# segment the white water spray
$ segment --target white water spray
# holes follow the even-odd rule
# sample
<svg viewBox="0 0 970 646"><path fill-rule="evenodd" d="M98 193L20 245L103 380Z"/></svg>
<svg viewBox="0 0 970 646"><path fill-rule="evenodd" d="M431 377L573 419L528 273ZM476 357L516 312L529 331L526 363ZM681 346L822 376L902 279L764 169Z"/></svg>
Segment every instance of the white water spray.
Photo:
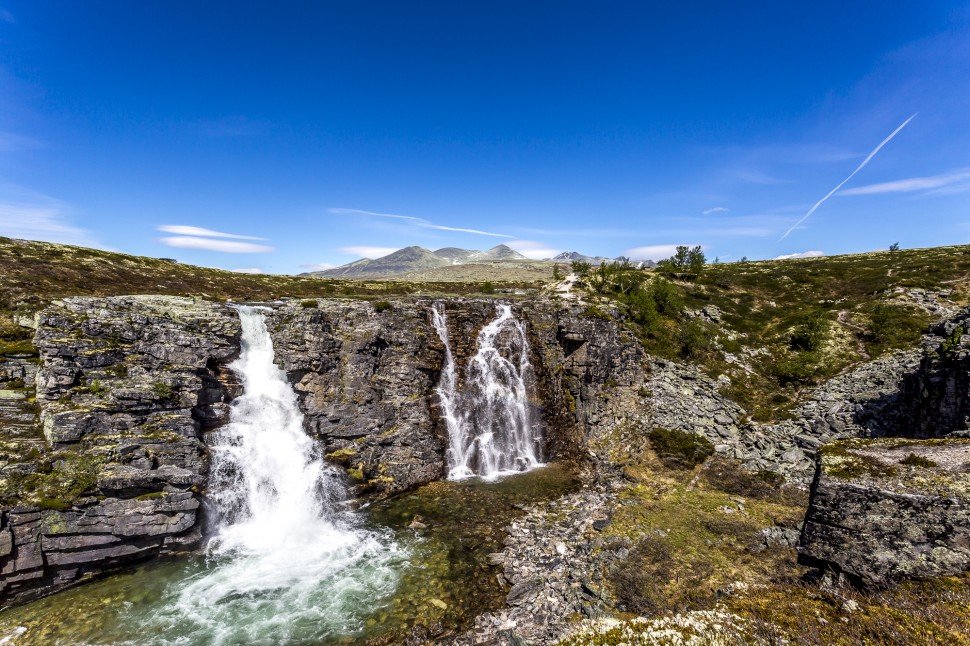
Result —
<svg viewBox="0 0 970 646"><path fill-rule="evenodd" d="M442 304L432 307L432 322L445 347L445 358L437 391L449 435L448 462L450 479L458 480L476 476L491 479L541 466L541 427L532 417L527 391L534 380L529 359L529 347L524 325L515 318L510 305L500 304L496 306L497 316L479 332L476 351L465 370L464 390L459 392L455 363L449 340L446 315Z"/></svg>
<svg viewBox="0 0 970 646"><path fill-rule="evenodd" d="M209 567L183 584L173 595L172 602L151 620L164 625L160 633L179 636L154 642L179 644L295 643L359 631L367 614L384 602L396 587L403 554L385 536L358 527L354 514L336 511L335 503L344 495L339 473L323 461L313 441L305 433L297 399L283 372L275 364L273 346L264 321L265 308L244 307L239 309L242 326L242 354L230 367L243 381L244 394L233 402L230 423L218 432L213 442L209 498L217 511L216 531L208 546Z"/></svg>

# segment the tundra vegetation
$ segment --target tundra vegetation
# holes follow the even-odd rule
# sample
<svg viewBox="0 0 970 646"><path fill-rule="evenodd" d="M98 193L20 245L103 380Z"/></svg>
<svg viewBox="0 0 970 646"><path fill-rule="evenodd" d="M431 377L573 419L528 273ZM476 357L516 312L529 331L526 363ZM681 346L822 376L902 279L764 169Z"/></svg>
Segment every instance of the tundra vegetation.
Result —
<svg viewBox="0 0 970 646"><path fill-rule="evenodd" d="M805 513L806 493L788 487L777 473L745 471L735 462L716 456L709 441L681 431L657 428L643 434L646 441L618 459L625 485L603 537L604 549L623 544L627 551L608 575L611 593L625 611L619 622L567 640L563 644L664 643L647 640L659 627L632 616L672 617L688 613L725 627L719 641L690 643L908 644L970 644L970 581L966 576L911 583L885 591L863 592L807 584L791 546L768 540L765 527L791 539ZM782 419L806 389L865 360L914 345L933 315L916 295L942 292L955 305L967 302L970 247L960 246L793 260L705 264L702 250L685 248L653 270L622 262L602 265L574 262L585 315L622 321L653 356L690 361L720 381L722 392L738 402L754 420ZM242 274L73 247L0 238L0 356L36 356L28 330L16 323L53 299L67 296L151 293L191 296L211 300L263 301L297 297L300 308L318 308L320 298L369 299L376 313L393 313L390 297L495 293L505 299L508 290L539 287L532 282L430 282L383 280L347 280ZM90 490L102 456L55 453L11 484L8 502L26 501L48 509L62 509ZM907 454L894 469L928 469L936 465L922 456ZM173 397L172 385L159 380L150 386L155 397ZM352 466L355 449L340 449L329 457ZM79 386L94 398L103 394L104 384L96 380ZM964 330L957 328L942 351L958 350ZM700 634L688 620L678 634ZM359 467L348 473L364 478Z"/></svg>
<svg viewBox="0 0 970 646"><path fill-rule="evenodd" d="M713 377L722 377L722 392L742 406L753 420L769 422L785 418L803 391L863 361L903 348L914 347L933 317L912 295L943 292L955 305L966 303L970 278L970 246L956 246L813 258L696 265L703 254L699 249L678 248L678 254L649 270L625 261L593 267L585 263L572 264L585 286L588 307L604 312L612 309L639 338L648 352L659 357L693 361Z"/></svg>

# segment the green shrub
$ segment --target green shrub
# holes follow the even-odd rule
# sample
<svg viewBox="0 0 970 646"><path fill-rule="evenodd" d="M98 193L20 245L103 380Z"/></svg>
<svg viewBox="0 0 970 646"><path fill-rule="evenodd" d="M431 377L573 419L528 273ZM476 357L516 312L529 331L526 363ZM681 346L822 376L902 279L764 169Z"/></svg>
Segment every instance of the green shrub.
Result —
<svg viewBox="0 0 970 646"><path fill-rule="evenodd" d="M627 557L618 562L610 574L610 580L617 598L624 610L643 616L655 616L687 609L700 609L712 606L715 600L715 593L706 582L714 572L714 563L702 554L694 555L688 563L677 563L677 553L666 538L650 536L639 541L630 551Z"/></svg>
<svg viewBox="0 0 970 646"><path fill-rule="evenodd" d="M663 272L683 278L693 278L699 275L702 271L706 262L705 256L702 250L701 246L689 247L682 245L676 247L676 251L675 255L659 263L659 267Z"/></svg>
<svg viewBox="0 0 970 646"><path fill-rule="evenodd" d="M673 468L689 469L703 462L714 453L714 445L704 437L694 433L673 429L655 428L648 434L648 438L654 451L662 462L667 466Z"/></svg>
<svg viewBox="0 0 970 646"><path fill-rule="evenodd" d="M965 332L963 326L957 326L952 333L939 348L939 353L944 356L953 355L960 346L962 338Z"/></svg>
<svg viewBox="0 0 970 646"><path fill-rule="evenodd" d="M300 307L309 309L318 307L318 301L316 300L306 299L308 300L301 300Z"/></svg>
<svg viewBox="0 0 970 646"><path fill-rule="evenodd" d="M867 339L873 346L874 353L880 353L892 349L914 345L918 342L922 333L929 323L929 316L913 307L883 302L879 302L872 305L869 311L869 329Z"/></svg>
<svg viewBox="0 0 970 646"><path fill-rule="evenodd" d="M380 300L373 303L374 308L377 313L381 313L385 311L389 310L393 307L390 302L386 300Z"/></svg>
<svg viewBox="0 0 970 646"><path fill-rule="evenodd" d="M938 466L936 462L927 458L911 453L898 462L903 465L924 468L930 468Z"/></svg>
<svg viewBox="0 0 970 646"><path fill-rule="evenodd" d="M793 487L787 486L784 477L779 474L768 471L747 471L738 461L715 456L703 469L702 478L708 486L726 493L751 499L766 500L799 506L807 503L805 494Z"/></svg>
<svg viewBox="0 0 970 646"><path fill-rule="evenodd" d="M91 382L87 389L90 393L100 397L105 395L109 390L101 381L96 379Z"/></svg>
<svg viewBox="0 0 970 646"><path fill-rule="evenodd" d="M480 290L482 294L495 294L496 290L494 285L491 281L486 281L482 283Z"/></svg>
<svg viewBox="0 0 970 646"><path fill-rule="evenodd" d="M572 261L571 266L572 272L574 273L579 277L586 277L591 272L592 266L589 262L581 261Z"/></svg>
<svg viewBox="0 0 970 646"><path fill-rule="evenodd" d="M817 310L802 316L790 337L789 344L792 349L811 352L821 349L828 335L830 323L825 312Z"/></svg>
<svg viewBox="0 0 970 646"><path fill-rule="evenodd" d="M172 386L162 381L156 381L151 384L151 391L159 400L167 400L172 398L174 394L174 390Z"/></svg>
<svg viewBox="0 0 970 646"><path fill-rule="evenodd" d="M710 333L706 327L698 320L694 319L680 329L678 336L678 341L680 345L680 357L687 359L697 360L709 355L713 349Z"/></svg>
<svg viewBox="0 0 970 646"><path fill-rule="evenodd" d="M813 383L821 369L820 362L820 356L814 352L796 352L780 358L773 365L773 374L781 385L803 385Z"/></svg>
<svg viewBox="0 0 970 646"><path fill-rule="evenodd" d="M683 299L678 289L673 283L666 279L662 278L658 278L651 283L650 288L650 296L654 302L655 309L658 313L669 316L678 316L683 307Z"/></svg>

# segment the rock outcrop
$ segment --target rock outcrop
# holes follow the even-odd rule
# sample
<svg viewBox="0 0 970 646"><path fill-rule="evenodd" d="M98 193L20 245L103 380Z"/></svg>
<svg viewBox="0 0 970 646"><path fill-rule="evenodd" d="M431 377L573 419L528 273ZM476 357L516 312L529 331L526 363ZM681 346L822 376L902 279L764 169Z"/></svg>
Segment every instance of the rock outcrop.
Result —
<svg viewBox="0 0 970 646"><path fill-rule="evenodd" d="M434 394L444 350L429 321L430 302L394 301L378 308L366 301L335 300L295 302L276 308L266 321L273 340L277 362L285 370L299 397L308 433L319 441L330 459L345 466L360 490L387 496L439 478L444 472L445 431L439 422Z"/></svg>
<svg viewBox="0 0 970 646"><path fill-rule="evenodd" d="M940 437L951 433L970 429L970 309L966 309L951 318L931 326L931 334L923 339L924 350L918 370L902 384L902 396L907 402L908 422L900 434L922 437Z"/></svg>
<svg viewBox="0 0 970 646"><path fill-rule="evenodd" d="M888 439L848 440L828 445L822 449L808 510L798 549L801 563L846 573L852 580L868 586L882 586L908 579L950 575L970 569L970 439L920 440Z"/></svg>
<svg viewBox="0 0 970 646"><path fill-rule="evenodd" d="M228 420L228 403L234 386L225 365L239 352L239 323L234 311L225 306L174 297L111 297L60 300L38 314L34 342L39 351L40 364L36 372L36 397L46 443L32 462L3 472L3 489L7 504L0 516L0 596L18 601L138 560L195 547L201 539L198 493L205 479L207 463L202 434Z"/></svg>

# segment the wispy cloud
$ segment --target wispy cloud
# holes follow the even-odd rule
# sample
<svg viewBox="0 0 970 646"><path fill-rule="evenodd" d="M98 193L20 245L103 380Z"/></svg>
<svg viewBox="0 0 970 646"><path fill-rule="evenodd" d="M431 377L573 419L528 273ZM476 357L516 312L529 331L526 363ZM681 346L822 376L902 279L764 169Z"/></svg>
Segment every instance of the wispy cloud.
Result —
<svg viewBox="0 0 970 646"><path fill-rule="evenodd" d="M944 188L951 189L970 190L970 169L961 169L944 174L933 176L903 179L863 186L842 191L839 195L848 196L906 192L927 191Z"/></svg>
<svg viewBox="0 0 970 646"><path fill-rule="evenodd" d="M771 185L777 185L791 183L792 180L775 177L758 170L747 169L734 171L734 176L738 179L742 181L754 184L770 186Z"/></svg>
<svg viewBox="0 0 970 646"><path fill-rule="evenodd" d="M808 258L821 257L825 255L824 252L816 250L811 250L803 252L781 255L775 257L774 260L782 260L791 259Z"/></svg>
<svg viewBox="0 0 970 646"><path fill-rule="evenodd" d="M107 248L93 238L89 231L71 223L70 210L65 203L48 196L17 187L7 186L0 186L0 235L9 237L101 248Z"/></svg>
<svg viewBox="0 0 970 646"><path fill-rule="evenodd" d="M703 215L708 215L716 213L725 213L730 211L730 209L723 207L714 207L703 211Z"/></svg>
<svg viewBox="0 0 970 646"><path fill-rule="evenodd" d="M12 13L5 9L0 8L0 21L16 25L17 22Z"/></svg>
<svg viewBox="0 0 970 646"><path fill-rule="evenodd" d="M435 224L425 219L411 216L373 212L356 209L342 208L330 208L327 212L337 215L371 216L401 220L418 227L446 231L458 232L505 238L514 238L515 236L500 233L490 232L474 229L448 226Z"/></svg>
<svg viewBox="0 0 970 646"><path fill-rule="evenodd" d="M633 260L651 260L656 261L674 256L677 246L683 245L671 244L665 244L663 245L652 245L636 247L628 249L622 254ZM682 246L695 247L695 243Z"/></svg>
<svg viewBox="0 0 970 646"><path fill-rule="evenodd" d="M528 240L515 240L504 244L514 250L531 259L547 259L559 254L562 251L550 247L544 243Z"/></svg>
<svg viewBox="0 0 970 646"><path fill-rule="evenodd" d="M337 250L342 253L356 255L365 258L373 259L382 257L399 250L399 247L358 246L344 246Z"/></svg>
<svg viewBox="0 0 970 646"><path fill-rule="evenodd" d="M0 131L0 152L6 153L29 149L37 148L41 147L41 143L35 139L15 133L4 131Z"/></svg>
<svg viewBox="0 0 970 646"><path fill-rule="evenodd" d="M335 267L330 263L310 263L308 264L300 264L301 268L305 269L308 271L321 271Z"/></svg>
<svg viewBox="0 0 970 646"><path fill-rule="evenodd" d="M248 240L266 240L266 238L213 231L209 229L199 227L183 225L160 225L157 230L178 235L237 239Z"/></svg>
<svg viewBox="0 0 970 646"><path fill-rule="evenodd" d="M262 269L257 267L251 267L247 268L240 268L229 270L234 273L249 274L262 274L264 273Z"/></svg>
<svg viewBox="0 0 970 646"><path fill-rule="evenodd" d="M783 240L796 228L811 216L818 208L822 204L868 164L875 155L890 141L911 121L915 118L916 113L914 113L899 126L874 149L851 174L814 205L800 220L793 225L783 234L779 240Z"/></svg>
<svg viewBox="0 0 970 646"><path fill-rule="evenodd" d="M274 251L274 247L267 245L211 238L188 236L161 237L159 241L168 246L178 248L221 252L226 253L265 253Z"/></svg>

